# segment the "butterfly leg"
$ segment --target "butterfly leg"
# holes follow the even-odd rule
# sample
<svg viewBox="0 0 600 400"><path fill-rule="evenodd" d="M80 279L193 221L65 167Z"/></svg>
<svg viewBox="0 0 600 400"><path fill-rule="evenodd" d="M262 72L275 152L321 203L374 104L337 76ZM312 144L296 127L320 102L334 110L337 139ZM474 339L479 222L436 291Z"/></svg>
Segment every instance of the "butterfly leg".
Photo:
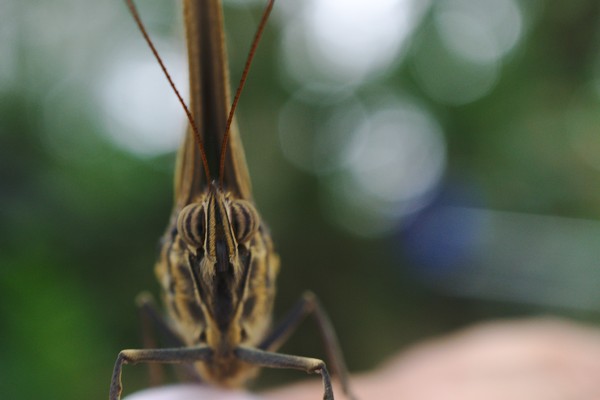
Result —
<svg viewBox="0 0 600 400"><path fill-rule="evenodd" d="M334 328L327 314L314 293L306 291L283 319L259 345L258 348L264 350L273 352L280 348L296 329L306 316L313 315L327 354L327 359L331 363L334 372L340 380L343 392L351 399L357 399L350 390L348 374L344 359L342 354Z"/></svg>
<svg viewBox="0 0 600 400"><path fill-rule="evenodd" d="M324 362L319 359L276 353L258 349L240 346L235 349L234 353L239 360L255 365L271 368L286 369L294 369L304 371L308 373L317 373L321 375L323 383L324 391L323 400L334 400L330 376Z"/></svg>
<svg viewBox="0 0 600 400"><path fill-rule="evenodd" d="M211 359L213 352L209 347L201 346L202 347L180 348L150 349L132 349L122 350L118 356L114 367L109 395L109 400L119 400L122 390L122 381L121 383L122 368L124 364L151 363L159 363L163 364L168 363L174 364L185 363L190 363L202 361L206 362Z"/></svg>
<svg viewBox="0 0 600 400"><path fill-rule="evenodd" d="M136 298L136 302L140 315L142 331L143 348L148 349L159 348L155 334L157 331L164 341L165 347L185 347L185 344L167 322L151 294L147 292L142 292ZM182 364L174 366L176 375L180 381L191 382L202 382L201 378L191 364ZM163 382L164 378L164 370L161 364L149 363L150 386L156 386Z"/></svg>
<svg viewBox="0 0 600 400"><path fill-rule="evenodd" d="M166 340L174 339L178 342L180 342L161 315L151 294L145 291L136 297L136 302L140 316L143 348L149 349L159 347L155 335L155 328L164 333L169 338ZM160 364L149 363L148 365L150 386L156 386L163 382L164 378L164 370ZM183 346L183 343L177 343L172 346Z"/></svg>
<svg viewBox="0 0 600 400"><path fill-rule="evenodd" d="M163 316L152 295L147 292L142 292L137 296L136 301L142 323L142 336L144 348L156 348L157 344L156 339L153 333L157 329L161 335L163 335L170 347L183 347L185 344L173 330Z"/></svg>

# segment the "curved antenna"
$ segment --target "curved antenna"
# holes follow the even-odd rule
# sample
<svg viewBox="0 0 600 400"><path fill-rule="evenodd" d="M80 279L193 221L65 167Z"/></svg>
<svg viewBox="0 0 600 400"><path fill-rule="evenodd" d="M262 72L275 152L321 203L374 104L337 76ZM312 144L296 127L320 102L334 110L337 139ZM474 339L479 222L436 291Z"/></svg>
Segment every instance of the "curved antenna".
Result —
<svg viewBox="0 0 600 400"><path fill-rule="evenodd" d="M219 176L219 185L222 189L224 176L225 158L230 135L230 131L235 111L237 107L241 93L246 82L252 60L253 60L257 47L274 4L274 0L269 0L265 8L260 22L252 43L246 62L234 99L228 116L225 133L223 138L220 157Z"/></svg>
<svg viewBox="0 0 600 400"><path fill-rule="evenodd" d="M162 70L179 101L183 107L194 133L195 140L199 148L207 182L209 184L211 180L210 173L208 166L208 163L203 142L193 118L187 106L171 78L163 62L151 40L144 26L137 10L132 0L125 0L128 7L144 38L158 62Z"/></svg>

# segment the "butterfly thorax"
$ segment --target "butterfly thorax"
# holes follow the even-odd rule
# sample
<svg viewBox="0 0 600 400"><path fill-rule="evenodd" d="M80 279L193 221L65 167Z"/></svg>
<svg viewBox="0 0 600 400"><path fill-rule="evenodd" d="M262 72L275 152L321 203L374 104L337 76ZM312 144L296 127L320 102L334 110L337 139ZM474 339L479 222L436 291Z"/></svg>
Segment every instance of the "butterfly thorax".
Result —
<svg viewBox="0 0 600 400"><path fill-rule="evenodd" d="M187 346L206 345L214 350L213 363L198 363L197 368L202 377L207 381L228 386L236 386L242 383L255 372L236 361L232 351L239 345L256 346L266 332L270 323L275 291L275 280L279 267L279 260L272 248L272 243L265 227L251 202L235 198L212 183L206 191L180 210L175 210L163 241L161 255L155 269L162 287L166 308L174 329Z"/></svg>

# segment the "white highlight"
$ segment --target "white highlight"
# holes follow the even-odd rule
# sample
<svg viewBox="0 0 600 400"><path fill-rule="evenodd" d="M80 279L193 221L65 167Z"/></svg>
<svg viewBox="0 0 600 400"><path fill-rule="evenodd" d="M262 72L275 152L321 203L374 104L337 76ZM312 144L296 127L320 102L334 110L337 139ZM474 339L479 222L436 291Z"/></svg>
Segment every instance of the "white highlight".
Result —
<svg viewBox="0 0 600 400"><path fill-rule="evenodd" d="M425 206L441 179L445 170L446 152L445 140L439 126L429 113L415 104L408 101L389 100L369 114L352 135L353 139L347 148L346 159L346 168L343 175L333 183L329 182L324 186L331 192L324 200L328 215L339 225L353 233L362 236L376 236L384 234L398 224L403 218Z"/></svg>
<svg viewBox="0 0 600 400"><path fill-rule="evenodd" d="M119 146L134 153L142 155L155 155L174 151L181 141L187 121L183 110L156 61L149 52L137 56L135 52L115 57L115 61L100 82L97 88L105 118L110 139ZM184 99L188 98L187 70L185 57L180 53L161 51L161 55L177 87ZM164 48L169 46L157 46Z"/></svg>
<svg viewBox="0 0 600 400"><path fill-rule="evenodd" d="M522 34L523 24L522 16L518 5L512 0L482 0L474 2L467 0L446 0L438 4L435 15L436 25L442 40L449 50L473 62L488 63L495 63L507 54L517 43Z"/></svg>
<svg viewBox="0 0 600 400"><path fill-rule="evenodd" d="M399 56L410 34L418 23L429 2L412 0L378 0L374 1L352 0L307 0L299 12L290 15L290 19L285 22L284 45L283 54L287 69L298 82L311 83L317 81L333 81L343 85L355 85L367 79L372 78L388 69Z"/></svg>

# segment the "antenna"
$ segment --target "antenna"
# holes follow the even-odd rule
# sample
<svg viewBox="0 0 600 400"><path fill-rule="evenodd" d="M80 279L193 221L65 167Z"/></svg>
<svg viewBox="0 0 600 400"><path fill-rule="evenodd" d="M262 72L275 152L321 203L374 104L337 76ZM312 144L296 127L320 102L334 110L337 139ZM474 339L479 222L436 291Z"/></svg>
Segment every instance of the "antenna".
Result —
<svg viewBox="0 0 600 400"><path fill-rule="evenodd" d="M230 111L228 116L225 133L223 137L220 159L219 178L219 185L222 189L224 176L225 158L229 139L231 126L234 114L238 104L240 96L247 79L251 63L253 59L259 42L274 4L274 0L269 0L263 12L263 14L252 43L246 62Z"/></svg>
<svg viewBox="0 0 600 400"><path fill-rule="evenodd" d="M128 7L144 38L158 62L169 83L178 99L184 109L193 131L195 140L199 148L207 182L210 183L211 179L207 159L203 142L193 118L187 106L176 87L155 47L148 34L144 26L137 10L132 0L125 0Z"/></svg>

